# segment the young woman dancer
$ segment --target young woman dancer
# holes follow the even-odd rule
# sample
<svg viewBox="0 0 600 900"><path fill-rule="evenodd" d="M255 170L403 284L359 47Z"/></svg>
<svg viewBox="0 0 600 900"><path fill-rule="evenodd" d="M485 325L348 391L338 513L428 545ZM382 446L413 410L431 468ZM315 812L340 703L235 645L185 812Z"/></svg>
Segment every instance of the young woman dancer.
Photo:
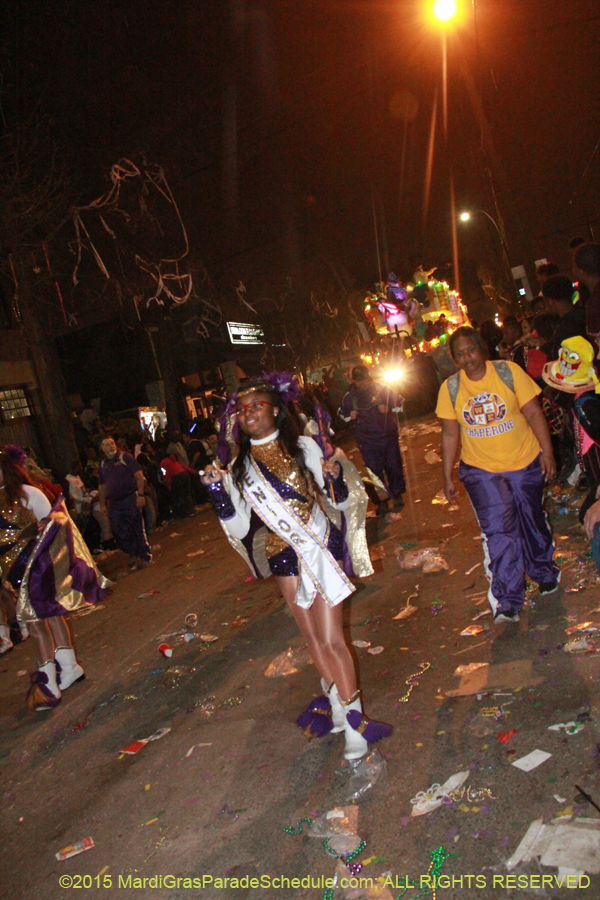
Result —
<svg viewBox="0 0 600 900"><path fill-rule="evenodd" d="M211 501L234 547L263 575L274 574L317 667L326 696L316 698L298 720L308 736L345 731L345 759L354 760L368 753L368 743L389 735L392 727L367 719L363 713L354 664L343 634L342 601L355 590L342 568L344 545L342 534L325 514L318 500L326 485L330 485L337 505L342 509L349 496L340 463L324 460L319 446L309 437L299 436L299 429L287 403L298 397L298 388L293 378L274 373L266 378L246 384L233 396L227 409L237 420L231 435L240 449L229 471L223 472L217 464L204 470L203 481L208 487Z"/></svg>

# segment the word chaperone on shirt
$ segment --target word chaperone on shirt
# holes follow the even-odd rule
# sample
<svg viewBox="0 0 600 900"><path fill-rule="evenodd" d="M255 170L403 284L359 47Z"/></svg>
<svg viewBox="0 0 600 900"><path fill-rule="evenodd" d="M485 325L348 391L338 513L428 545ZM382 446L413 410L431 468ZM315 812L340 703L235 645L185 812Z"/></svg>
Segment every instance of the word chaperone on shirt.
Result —
<svg viewBox="0 0 600 900"><path fill-rule="evenodd" d="M484 392L477 396L469 398L463 407L462 413L465 422L467 436L476 438L491 437L503 434L514 429L515 425L513 418L506 419L507 405L503 398L494 393Z"/></svg>

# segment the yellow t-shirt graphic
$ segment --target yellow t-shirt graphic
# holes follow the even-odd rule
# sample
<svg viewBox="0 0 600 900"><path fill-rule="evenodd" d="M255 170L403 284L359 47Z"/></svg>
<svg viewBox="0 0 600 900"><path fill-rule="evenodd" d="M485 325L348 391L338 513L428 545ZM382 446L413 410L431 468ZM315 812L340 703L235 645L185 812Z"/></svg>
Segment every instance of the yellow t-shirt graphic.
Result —
<svg viewBox="0 0 600 900"><path fill-rule="evenodd" d="M534 433L521 412L521 407L542 392L533 380L516 364L508 362L514 383L514 392L504 383L491 362L487 360L485 377L478 381L471 381L461 369L456 404L452 404L447 382L442 383L435 413L441 418L458 420L461 432L461 459L467 464L492 472L515 471L526 467L536 458L541 449Z"/></svg>

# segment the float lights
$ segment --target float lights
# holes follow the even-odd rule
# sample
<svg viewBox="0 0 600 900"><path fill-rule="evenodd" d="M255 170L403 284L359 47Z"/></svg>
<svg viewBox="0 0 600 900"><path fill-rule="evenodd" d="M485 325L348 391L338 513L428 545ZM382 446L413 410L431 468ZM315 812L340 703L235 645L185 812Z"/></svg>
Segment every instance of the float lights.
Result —
<svg viewBox="0 0 600 900"><path fill-rule="evenodd" d="M455 17L457 10L457 6L455 0L436 0L433 6L433 14L436 19L441 22L444 23L448 22Z"/></svg>
<svg viewBox="0 0 600 900"><path fill-rule="evenodd" d="M470 219L470 213L465 211L460 214L460 220L464 222L469 221Z"/></svg>

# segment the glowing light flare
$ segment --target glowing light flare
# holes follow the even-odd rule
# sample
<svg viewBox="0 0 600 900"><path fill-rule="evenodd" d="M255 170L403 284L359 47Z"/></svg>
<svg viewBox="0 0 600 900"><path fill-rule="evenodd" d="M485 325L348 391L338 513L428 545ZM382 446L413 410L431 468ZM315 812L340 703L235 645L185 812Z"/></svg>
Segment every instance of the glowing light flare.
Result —
<svg viewBox="0 0 600 900"><path fill-rule="evenodd" d="M457 10L457 6L455 0L436 0L432 8L433 16L439 21L443 23L448 22L456 16Z"/></svg>
<svg viewBox="0 0 600 900"><path fill-rule="evenodd" d="M403 376L403 371L398 368L394 369L391 369L384 373L384 380L389 383L391 383L400 380Z"/></svg>
<svg viewBox="0 0 600 900"><path fill-rule="evenodd" d="M460 220L464 222L469 221L470 219L470 213L465 211L460 214Z"/></svg>

